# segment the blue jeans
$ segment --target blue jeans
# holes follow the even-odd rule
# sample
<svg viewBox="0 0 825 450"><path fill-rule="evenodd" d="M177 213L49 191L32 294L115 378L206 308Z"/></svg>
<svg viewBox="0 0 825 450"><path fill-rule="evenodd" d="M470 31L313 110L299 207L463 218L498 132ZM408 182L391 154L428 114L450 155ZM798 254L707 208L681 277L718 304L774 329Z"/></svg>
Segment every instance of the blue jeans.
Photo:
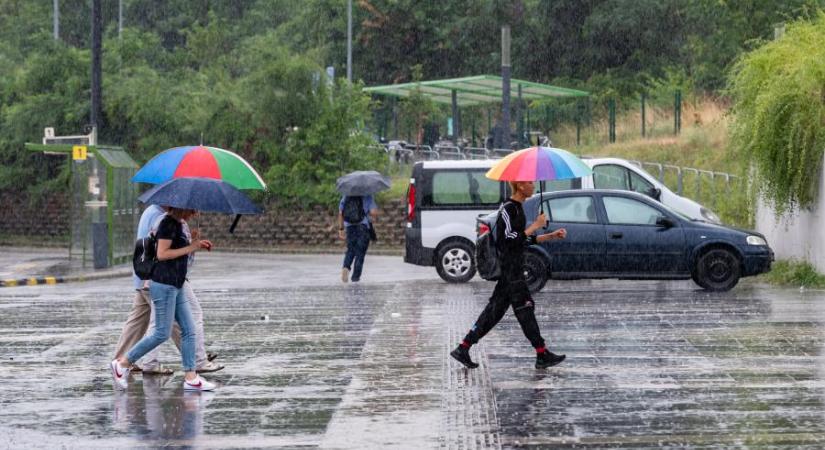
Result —
<svg viewBox="0 0 825 450"><path fill-rule="evenodd" d="M173 286L156 282L152 282L150 286L150 292L154 308L155 329L153 334L144 337L125 355L131 364L136 362L147 353L170 338L173 321L177 321L181 330L181 350L182 363L184 371L195 371L195 324L183 289L179 289Z"/></svg>
<svg viewBox="0 0 825 450"><path fill-rule="evenodd" d="M365 257L369 244L369 233L367 225L360 224L356 225L351 225L346 227L346 236L347 248L342 266L352 271L351 281L359 281L361 274Z"/></svg>

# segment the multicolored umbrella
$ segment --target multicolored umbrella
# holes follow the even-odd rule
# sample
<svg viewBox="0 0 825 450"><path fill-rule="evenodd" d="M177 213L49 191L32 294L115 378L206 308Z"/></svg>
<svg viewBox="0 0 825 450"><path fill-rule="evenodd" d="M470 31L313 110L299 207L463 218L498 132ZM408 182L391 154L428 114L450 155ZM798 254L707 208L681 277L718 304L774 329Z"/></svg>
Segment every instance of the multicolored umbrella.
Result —
<svg viewBox="0 0 825 450"><path fill-rule="evenodd" d="M508 155L492 167L486 174L488 178L501 181L534 181L559 180L583 177L591 175L593 171L580 158L567 151L556 148L536 146L520 150ZM539 188L540 198L540 209L542 213L544 204L542 195L544 190L543 182Z"/></svg>
<svg viewBox="0 0 825 450"><path fill-rule="evenodd" d="M262 178L247 161L240 156L230 151L219 148L200 146L189 146L177 147L166 150L155 156L140 169L133 178L133 181L154 184L160 184L176 178L196 177L217 179L225 182L239 189L250 189L265 190L266 186Z"/></svg>
<svg viewBox="0 0 825 450"><path fill-rule="evenodd" d="M486 174L488 178L501 181L527 181L571 179L591 175L592 171L580 158L567 151L561 149L548 147L531 147L511 153L494 165Z"/></svg>

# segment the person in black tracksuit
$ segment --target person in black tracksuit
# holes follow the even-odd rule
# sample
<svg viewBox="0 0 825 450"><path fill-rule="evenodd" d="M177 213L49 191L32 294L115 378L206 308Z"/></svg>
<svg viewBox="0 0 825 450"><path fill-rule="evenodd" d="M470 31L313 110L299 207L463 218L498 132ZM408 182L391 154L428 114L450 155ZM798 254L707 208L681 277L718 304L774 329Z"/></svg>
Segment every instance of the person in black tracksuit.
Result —
<svg viewBox="0 0 825 450"><path fill-rule="evenodd" d="M499 256L501 275L487 305L461 343L450 355L468 368L475 368L479 365L472 361L469 355L469 348L487 334L502 318L511 305L523 332L537 352L536 368L544 368L556 365L565 359L566 355L557 355L546 349L534 312L534 304L524 274L524 255L526 248L530 245L552 239L562 239L566 237L566 230L562 229L538 236L532 234L544 226L547 220L542 212L528 228L522 202L532 194L534 189L534 182L511 182L512 195L509 201L504 204L497 220L495 241Z"/></svg>

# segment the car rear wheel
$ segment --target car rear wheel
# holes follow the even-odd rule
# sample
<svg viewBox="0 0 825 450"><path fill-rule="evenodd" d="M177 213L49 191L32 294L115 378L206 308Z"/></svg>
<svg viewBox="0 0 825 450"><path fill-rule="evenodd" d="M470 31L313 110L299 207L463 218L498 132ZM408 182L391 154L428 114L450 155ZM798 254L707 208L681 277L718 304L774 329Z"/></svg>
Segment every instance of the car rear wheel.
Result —
<svg viewBox="0 0 825 450"><path fill-rule="evenodd" d="M544 257L532 251L528 251L525 255L524 272L529 291L533 293L539 292L546 284L548 277L548 265Z"/></svg>
<svg viewBox="0 0 825 450"><path fill-rule="evenodd" d="M476 268L474 258L474 249L470 244L460 241L454 241L444 244L437 253L436 268L439 275L444 281L452 283L463 283L469 281L476 274Z"/></svg>
<svg viewBox="0 0 825 450"><path fill-rule="evenodd" d="M724 249L713 249L701 255L697 260L693 275L693 280L705 290L722 292L727 291L735 287L738 282L741 275L741 268L739 260L735 254L728 250Z"/></svg>

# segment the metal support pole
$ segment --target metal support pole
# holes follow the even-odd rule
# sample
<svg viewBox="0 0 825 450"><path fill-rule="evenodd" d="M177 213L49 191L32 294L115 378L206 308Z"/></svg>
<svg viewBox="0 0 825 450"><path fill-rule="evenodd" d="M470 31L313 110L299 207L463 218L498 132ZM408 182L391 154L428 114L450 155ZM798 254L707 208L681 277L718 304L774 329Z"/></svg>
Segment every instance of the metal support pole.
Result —
<svg viewBox="0 0 825 450"><path fill-rule="evenodd" d="M477 147L476 142L476 116L477 111L472 111L474 112L471 117L472 118L471 122L472 132L471 138L472 136L471 145L473 147Z"/></svg>
<svg viewBox="0 0 825 450"><path fill-rule="evenodd" d="M461 136L462 132L461 128L460 111L458 105L457 97L458 95L456 90L452 90L451 95L453 127L453 136L455 141Z"/></svg>
<svg viewBox="0 0 825 450"><path fill-rule="evenodd" d="M646 137L646 93L642 91L641 96L641 133L642 137Z"/></svg>
<svg viewBox="0 0 825 450"><path fill-rule="evenodd" d="M393 136L395 140L399 140L398 118L397 101L395 97L393 97L392 104L392 110L393 132Z"/></svg>
<svg viewBox="0 0 825 450"><path fill-rule="evenodd" d="M510 26L505 26L501 28L502 64L501 68L502 78L502 115L496 135L495 144L495 148L509 148L510 136L510 73L511 69L510 58L510 46L511 42L510 35Z"/></svg>
<svg viewBox="0 0 825 450"><path fill-rule="evenodd" d="M348 82L352 83L352 0L348 0L347 3L347 78Z"/></svg>
<svg viewBox="0 0 825 450"><path fill-rule="evenodd" d="M53 36L54 40L59 40L59 0L53 0Z"/></svg>
<svg viewBox="0 0 825 450"><path fill-rule="evenodd" d="M549 135L549 131L552 123L551 116L551 106L549 105L545 105L545 112L544 127L544 131L548 133L548 137Z"/></svg>
<svg viewBox="0 0 825 450"><path fill-rule="evenodd" d="M526 134L528 142L528 146L533 144L530 142L531 130L530 115L530 111L529 107L526 107L525 110L526 119L525 122L525 126ZM537 140L536 145L540 144L539 143L537 138Z"/></svg>
<svg viewBox="0 0 825 450"><path fill-rule="evenodd" d="M582 103L578 100L576 107L576 144L578 147L581 143L581 134L582 112Z"/></svg>
<svg viewBox="0 0 825 450"><path fill-rule="evenodd" d="M516 109L517 140L520 149L525 146L524 141L523 107L522 87L519 83L517 87L517 91L518 99Z"/></svg>
<svg viewBox="0 0 825 450"><path fill-rule="evenodd" d="M90 121L99 133L101 126L101 91L102 77L101 64L102 42L102 21L101 0L92 0L92 57L91 80L91 108Z"/></svg>
<svg viewBox="0 0 825 450"><path fill-rule="evenodd" d="M122 38L123 22L123 0L119 0L118 3L118 38Z"/></svg>
<svg viewBox="0 0 825 450"><path fill-rule="evenodd" d="M681 90L676 90L674 98L674 134L677 135L680 133L681 127Z"/></svg>
<svg viewBox="0 0 825 450"><path fill-rule="evenodd" d="M615 125L616 121L616 110L615 112L616 105L614 99L608 99L609 124L609 143L616 143Z"/></svg>

